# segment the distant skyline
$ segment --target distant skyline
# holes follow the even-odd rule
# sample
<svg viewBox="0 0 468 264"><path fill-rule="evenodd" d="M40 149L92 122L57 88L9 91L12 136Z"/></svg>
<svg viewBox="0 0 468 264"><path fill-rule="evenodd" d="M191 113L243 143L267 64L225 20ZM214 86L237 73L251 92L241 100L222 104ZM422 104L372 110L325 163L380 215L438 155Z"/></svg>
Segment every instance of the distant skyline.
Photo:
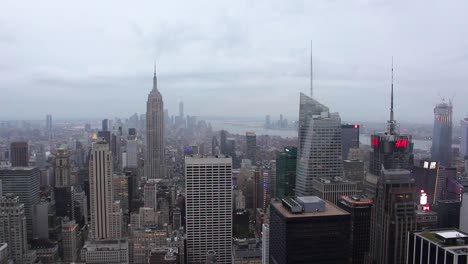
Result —
<svg viewBox="0 0 468 264"><path fill-rule="evenodd" d="M49 113L56 119L85 119L123 117L145 112L147 94L151 91L153 63L157 61L159 87L170 114L178 113L178 102L183 100L186 113L201 116L249 117L261 118L268 114L276 118L282 113L287 119L298 119L299 92L310 94L310 39L314 42L314 97L328 106L332 112L340 112L342 119L381 122L388 120L392 55L395 63L395 117L398 122L432 123L434 105L441 101L440 96L454 99L454 124L458 126L460 119L468 114L468 108L463 100L468 97L468 50L468 21L465 17L468 2L459 0L449 2L365 0L347 1L343 0L291 1L270 0L225 2L219 1L143 1L135 3L120 1L82 1L78 2L44 1L19 2L6 0L2 2L0 23L0 120L41 120Z"/></svg>

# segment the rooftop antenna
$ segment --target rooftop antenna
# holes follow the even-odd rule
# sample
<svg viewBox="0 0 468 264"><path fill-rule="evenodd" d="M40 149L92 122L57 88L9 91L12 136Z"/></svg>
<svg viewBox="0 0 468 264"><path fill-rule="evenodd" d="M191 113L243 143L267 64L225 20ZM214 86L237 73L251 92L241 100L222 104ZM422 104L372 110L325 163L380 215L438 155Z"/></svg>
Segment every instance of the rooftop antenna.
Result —
<svg viewBox="0 0 468 264"><path fill-rule="evenodd" d="M396 123L394 119L394 88L393 73L394 69L393 68L393 55L392 57L392 61L391 78L391 98L390 115L390 119L388 122L389 127L389 131L390 135L396 134L395 133L395 127Z"/></svg>
<svg viewBox="0 0 468 264"><path fill-rule="evenodd" d="M153 83L153 90L157 90L157 82L156 67L156 59L154 62L154 68Z"/></svg>

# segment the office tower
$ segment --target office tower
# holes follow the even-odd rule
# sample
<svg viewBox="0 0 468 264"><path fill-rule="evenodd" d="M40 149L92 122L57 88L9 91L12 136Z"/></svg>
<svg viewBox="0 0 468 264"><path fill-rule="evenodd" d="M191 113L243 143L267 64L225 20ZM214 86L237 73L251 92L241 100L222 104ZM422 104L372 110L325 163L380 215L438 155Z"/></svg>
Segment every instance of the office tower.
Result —
<svg viewBox="0 0 468 264"><path fill-rule="evenodd" d="M220 152L219 148L219 144L216 136L213 136L212 138L212 142L211 147L212 145L211 155L215 156L221 154L218 152Z"/></svg>
<svg viewBox="0 0 468 264"><path fill-rule="evenodd" d="M269 224L263 224L262 227L262 264L268 264L269 262L269 246L270 240L269 242L270 231Z"/></svg>
<svg viewBox="0 0 468 264"><path fill-rule="evenodd" d="M350 196L354 196L359 195L360 191L358 187L358 182L345 179L341 177L330 178L321 177L313 179L313 188L312 193L322 199L332 202L333 204L337 205L339 200L343 195Z"/></svg>
<svg viewBox="0 0 468 264"><path fill-rule="evenodd" d="M464 232L468 232L468 193L464 193L462 197L462 205L460 209L460 230L462 230Z"/></svg>
<svg viewBox="0 0 468 264"><path fill-rule="evenodd" d="M313 185L312 180L317 177L338 177L343 175L342 153L341 140L341 120L338 113L330 113L328 108L305 94L301 93L300 98L299 131L299 144L297 164L296 189L296 195L301 196L306 196L312 194Z"/></svg>
<svg viewBox="0 0 468 264"><path fill-rule="evenodd" d="M342 154L343 160L344 160L348 159L348 155L351 148L359 148L359 139L360 134L359 130L360 126L357 124L344 124L346 125L341 125L342 133Z"/></svg>
<svg viewBox="0 0 468 264"><path fill-rule="evenodd" d="M231 263L232 251L232 191L231 187L232 167L232 159L223 157L193 157L185 156L186 212L186 227L187 241L186 245L187 259L187 263L199 263L206 260L207 252L212 251L216 252L217 263Z"/></svg>
<svg viewBox="0 0 468 264"><path fill-rule="evenodd" d="M102 122L102 131L109 131L109 120L107 119L103 119Z"/></svg>
<svg viewBox="0 0 468 264"><path fill-rule="evenodd" d="M436 161L431 161L423 160L419 166L414 166L412 170L412 174L415 180L415 186L416 190L420 190L424 191L427 195L428 200L428 204L432 206L438 202L442 197L442 193L445 188L445 179L441 181L438 179L443 175L439 175L439 165Z"/></svg>
<svg viewBox="0 0 468 264"><path fill-rule="evenodd" d="M33 239L33 209L34 205L38 204L40 200L40 169L29 167L12 167L14 168L0 169L0 180L2 180L3 194L12 193L20 198L20 204L24 204L24 208L26 219L28 239Z"/></svg>
<svg viewBox="0 0 468 264"><path fill-rule="evenodd" d="M63 257L63 261L68 262L74 262L77 260L78 254L79 239L78 238L79 226L75 223L76 222L72 220L70 221L65 221L62 225L62 239Z"/></svg>
<svg viewBox="0 0 468 264"><path fill-rule="evenodd" d="M99 138L104 139L111 147L112 145L112 135L110 131L98 131L97 136Z"/></svg>
<svg viewBox="0 0 468 264"><path fill-rule="evenodd" d="M181 121L185 120L184 119L184 104L181 100L179 103L179 116Z"/></svg>
<svg viewBox="0 0 468 264"><path fill-rule="evenodd" d="M157 85L156 66L155 68L153 79L153 87L148 97L146 119L146 134L147 152L145 164L146 176L148 179L157 178L164 178L164 139L163 100L160 92L158 89Z"/></svg>
<svg viewBox="0 0 468 264"><path fill-rule="evenodd" d="M410 171L399 169L395 169L389 170L383 169L377 184L377 191L372 210L371 227L370 259L371 263L390 264L396 264L405 263L407 240L408 231L416 230L415 207L415 181L412 177Z"/></svg>
<svg viewBox="0 0 468 264"><path fill-rule="evenodd" d="M282 152L277 153L276 160L276 198L281 199L288 196L294 196L294 192L296 183L296 175L297 153L297 148L289 146L284 148Z"/></svg>
<svg viewBox="0 0 468 264"><path fill-rule="evenodd" d="M227 131L225 130L221 130L220 135L220 148L221 154L225 155L229 155L227 153L226 147L227 141Z"/></svg>
<svg viewBox="0 0 468 264"><path fill-rule="evenodd" d="M271 119L270 115L266 115L265 118L265 123L264 128L267 129L271 128Z"/></svg>
<svg viewBox="0 0 468 264"><path fill-rule="evenodd" d="M143 195L144 193L144 206L150 208L154 208L152 209L157 210L157 190L158 184L157 186L157 181L153 180L149 179L144 186Z"/></svg>
<svg viewBox="0 0 468 264"><path fill-rule="evenodd" d="M369 250L370 242L370 231L371 213L371 209L373 204L372 200L366 197L356 196L342 196L339 201L337 206L351 214L351 227L352 233L350 241L351 257L351 264L360 264L364 263L365 255Z"/></svg>
<svg viewBox="0 0 468 264"><path fill-rule="evenodd" d="M343 162L343 166L344 174L345 178L353 181L364 182L365 172L364 162L361 160L344 160Z"/></svg>
<svg viewBox="0 0 468 264"><path fill-rule="evenodd" d="M34 239L43 239L48 240L49 238L49 212L54 208L51 208L51 203L47 201L44 200L39 203L33 206L33 223L34 231L33 233Z"/></svg>
<svg viewBox="0 0 468 264"><path fill-rule="evenodd" d="M49 139L52 135L52 115L48 114L46 116L46 135Z"/></svg>
<svg viewBox="0 0 468 264"><path fill-rule="evenodd" d="M27 167L29 162L28 142L12 142L10 148L10 158L11 166L14 167Z"/></svg>
<svg viewBox="0 0 468 264"><path fill-rule="evenodd" d="M443 102L435 106L434 111L434 124L432 141L431 154L431 158L432 160L440 162L441 165L447 167L451 166L452 160L452 114L453 108L451 102L447 103Z"/></svg>
<svg viewBox="0 0 468 264"><path fill-rule="evenodd" d="M247 159L251 160L252 162L252 164L256 164L256 134L253 132L246 132L246 139Z"/></svg>
<svg viewBox="0 0 468 264"><path fill-rule="evenodd" d="M81 262L82 261L86 263L101 264L117 263L120 264L129 263L128 241L125 239L119 239L117 240L86 241L80 253Z"/></svg>
<svg viewBox="0 0 468 264"><path fill-rule="evenodd" d="M0 241L7 243L10 257L11 257L15 264L25 264L34 263L36 256L36 252L28 250L27 237L26 217L25 212L24 204L20 203L20 198L11 193L7 193L6 196L0 197Z"/></svg>
<svg viewBox="0 0 468 264"><path fill-rule="evenodd" d="M461 134L460 153L460 157L463 159L468 159L468 117L465 117L465 118L461 120Z"/></svg>
<svg viewBox="0 0 468 264"><path fill-rule="evenodd" d="M119 239L121 237L122 219L122 212L119 202L114 202L113 187L113 183L112 179L113 173L113 165L112 154L109 148L109 144L101 140L93 142L89 163L89 178L91 221L90 238L94 240Z"/></svg>
<svg viewBox="0 0 468 264"><path fill-rule="evenodd" d="M269 247L270 263L281 263L285 264L294 263L347 263L350 256L349 244L350 234L350 214L330 203L314 196L306 196L308 197L285 198L280 201L272 201L270 209L270 240Z"/></svg>
<svg viewBox="0 0 468 264"><path fill-rule="evenodd" d="M456 229L460 228L460 214L461 204L460 200L438 200L436 205L435 205L433 211L437 212L438 228L456 228Z"/></svg>
<svg viewBox="0 0 468 264"><path fill-rule="evenodd" d="M409 236L408 241L408 255L405 263L410 264L420 264L418 263L431 264L468 263L468 234L455 229L439 229L441 230L436 230L412 232Z"/></svg>
<svg viewBox="0 0 468 264"><path fill-rule="evenodd" d="M55 180L55 187L64 187L69 186L71 185L70 178L70 171L71 167L70 162L70 154L67 148L59 148L56 153L55 158L54 166Z"/></svg>
<svg viewBox="0 0 468 264"><path fill-rule="evenodd" d="M128 131L128 136L136 136L136 129L134 128L129 128Z"/></svg>

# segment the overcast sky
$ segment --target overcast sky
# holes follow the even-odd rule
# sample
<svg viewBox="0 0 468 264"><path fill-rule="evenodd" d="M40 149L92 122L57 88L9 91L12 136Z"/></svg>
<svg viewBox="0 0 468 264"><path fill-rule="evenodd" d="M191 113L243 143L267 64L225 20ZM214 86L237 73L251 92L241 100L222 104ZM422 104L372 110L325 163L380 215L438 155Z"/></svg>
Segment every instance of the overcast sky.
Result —
<svg viewBox="0 0 468 264"><path fill-rule="evenodd" d="M314 96L335 111L339 111L343 120L386 121L388 116L392 54L395 66L396 120L431 123L433 106L443 98L453 98L455 121L468 113L468 1L462 1L380 1L320 0L174 1L3 1L0 13L0 119L43 119L48 112L56 118L80 118L127 117L136 112L143 113L146 107L146 100L152 84L153 62L157 60L159 86L166 107L173 115L180 100L184 101L187 114L207 116L261 117L269 113L274 117L282 113L287 117L297 119L300 92L309 93L310 40L313 40L314 76Z"/></svg>

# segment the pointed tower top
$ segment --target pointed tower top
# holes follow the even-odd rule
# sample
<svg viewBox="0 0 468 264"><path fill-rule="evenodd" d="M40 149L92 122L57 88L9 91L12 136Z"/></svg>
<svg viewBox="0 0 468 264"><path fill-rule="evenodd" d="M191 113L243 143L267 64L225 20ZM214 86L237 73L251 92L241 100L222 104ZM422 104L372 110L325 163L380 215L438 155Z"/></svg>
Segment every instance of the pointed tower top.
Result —
<svg viewBox="0 0 468 264"><path fill-rule="evenodd" d="M310 96L313 97L313 59L312 55L313 57L312 46L312 41L311 39L310 46L311 44L310 48L311 50L310 61Z"/></svg>
<svg viewBox="0 0 468 264"><path fill-rule="evenodd" d="M393 68L393 57L392 55L392 59L391 78L391 98L390 115L390 119L388 122L389 128L389 132L391 135L395 134L395 130L396 122L394 119L394 90L393 73L394 69Z"/></svg>
<svg viewBox="0 0 468 264"><path fill-rule="evenodd" d="M157 90L157 82L156 67L156 60L154 63L154 68L153 83L153 90Z"/></svg>

